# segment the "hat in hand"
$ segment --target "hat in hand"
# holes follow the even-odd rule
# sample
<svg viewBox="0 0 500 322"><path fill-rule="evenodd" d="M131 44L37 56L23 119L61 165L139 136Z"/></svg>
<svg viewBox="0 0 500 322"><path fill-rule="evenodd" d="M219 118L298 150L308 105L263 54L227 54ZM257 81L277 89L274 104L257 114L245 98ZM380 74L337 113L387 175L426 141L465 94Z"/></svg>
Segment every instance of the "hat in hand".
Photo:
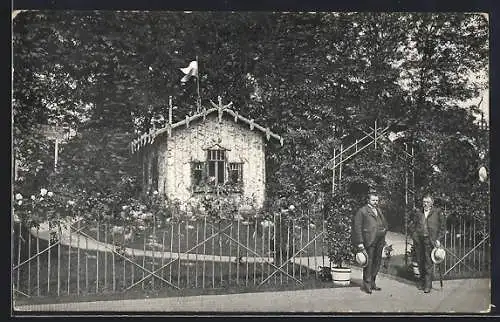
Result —
<svg viewBox="0 0 500 322"><path fill-rule="evenodd" d="M365 250L360 250L362 251L358 251L355 256L355 261L356 259L357 264L364 268L365 267L368 265L367 260L367 254Z"/></svg>
<svg viewBox="0 0 500 322"><path fill-rule="evenodd" d="M431 252L431 260L432 260L434 264L439 264L444 261L446 254L445 250L443 248L439 247L435 247Z"/></svg>

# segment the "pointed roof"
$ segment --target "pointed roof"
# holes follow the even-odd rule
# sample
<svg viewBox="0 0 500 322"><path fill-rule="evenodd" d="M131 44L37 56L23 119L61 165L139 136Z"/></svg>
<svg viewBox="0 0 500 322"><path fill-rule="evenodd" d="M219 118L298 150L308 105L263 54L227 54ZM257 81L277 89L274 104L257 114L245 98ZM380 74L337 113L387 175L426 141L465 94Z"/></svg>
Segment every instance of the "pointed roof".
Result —
<svg viewBox="0 0 500 322"><path fill-rule="evenodd" d="M155 138L165 133L171 135L171 131L174 129L184 125L189 126L189 123L201 119L204 121L208 115L218 112L219 121L221 121L224 113L228 114L235 123L241 121L249 126L250 130L258 130L266 135L267 140L273 138L279 141L282 146L283 144L283 138L280 136L274 133L268 128L266 128L254 122L254 119L249 119L228 108L232 106L232 102L224 106L220 105L222 104L217 105L211 101L211 102L214 107L191 116L186 115L184 119L176 123L171 124L167 123L165 127L156 130L152 129L148 132L143 134L131 142L130 147L133 154L148 144L152 144L154 142Z"/></svg>

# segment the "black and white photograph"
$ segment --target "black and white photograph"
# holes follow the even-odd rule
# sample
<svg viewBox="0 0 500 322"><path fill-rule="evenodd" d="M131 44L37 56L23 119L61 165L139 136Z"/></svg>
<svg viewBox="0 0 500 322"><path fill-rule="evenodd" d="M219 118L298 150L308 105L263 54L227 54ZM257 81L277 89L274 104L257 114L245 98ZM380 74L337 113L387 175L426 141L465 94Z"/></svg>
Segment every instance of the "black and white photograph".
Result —
<svg viewBox="0 0 500 322"><path fill-rule="evenodd" d="M491 287L490 134L490 14L481 12L235 11L112 10L43 10L12 10L11 179L10 250L11 316L63 314L226 314L313 313L486 314L492 311Z"/></svg>

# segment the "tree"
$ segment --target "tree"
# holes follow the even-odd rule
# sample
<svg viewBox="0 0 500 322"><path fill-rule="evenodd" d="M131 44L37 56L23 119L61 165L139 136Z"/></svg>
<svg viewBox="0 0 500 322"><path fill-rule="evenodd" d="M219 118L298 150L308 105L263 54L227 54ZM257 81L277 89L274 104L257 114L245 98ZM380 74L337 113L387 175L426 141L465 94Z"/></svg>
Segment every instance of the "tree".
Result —
<svg viewBox="0 0 500 322"><path fill-rule="evenodd" d="M195 83L180 85L180 67L184 67L197 56L200 64L200 88L203 106L210 107L209 100L221 95L225 101L233 101L235 109L283 136L285 144L282 148L270 143L267 148L268 197L272 199L284 198L302 207L319 191L330 192L331 174L321 170L341 143L354 140L376 120L382 123L398 120L406 129L420 152L416 170L421 187L430 186L429 153L446 143L437 139L458 132L470 138L478 135L473 120L474 106L466 110L457 107L457 102L473 97L481 87L467 79L468 74L481 71L487 64L487 22L480 14L324 13L213 12L197 13L168 12L49 11L20 13L14 21L14 146L16 155L32 174L37 166L45 169L44 178L51 172L47 149L32 129L39 123L74 126L82 136L65 149L64 156L76 156L59 170L67 177L66 184L109 195L127 177L136 178L138 166L126 165L130 158L126 153L126 141L152 127L151 118L160 115L166 116L169 96L174 96L174 122L195 111L196 92ZM366 158L377 161L351 164L359 179L371 178L389 189L398 187L402 174L392 162L393 156L367 152ZM115 134L130 133L120 144L107 145ZM71 174L70 165L77 167L79 176ZM451 172L445 171L448 182L454 181ZM444 163L453 164L451 156ZM41 182L30 189L39 189Z"/></svg>

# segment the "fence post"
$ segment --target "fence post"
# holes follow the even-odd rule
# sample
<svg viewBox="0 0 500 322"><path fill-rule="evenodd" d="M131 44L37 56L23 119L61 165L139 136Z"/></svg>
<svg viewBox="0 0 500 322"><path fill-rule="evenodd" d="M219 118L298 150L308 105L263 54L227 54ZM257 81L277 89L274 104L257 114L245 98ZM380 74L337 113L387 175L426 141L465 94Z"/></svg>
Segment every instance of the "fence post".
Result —
<svg viewBox="0 0 500 322"><path fill-rule="evenodd" d="M202 288L205 288L205 281L206 263L206 226L207 226L206 222L207 218L205 214L204 219L203 234L203 238L205 242L203 244L203 258L202 277Z"/></svg>
<svg viewBox="0 0 500 322"><path fill-rule="evenodd" d="M38 255L37 258L37 295L40 296L40 255ZM39 247L39 227L37 227L36 236L36 242L37 254L41 253L40 252Z"/></svg>
<svg viewBox="0 0 500 322"><path fill-rule="evenodd" d="M96 251L96 293L99 293L99 259L100 255L99 246ZM98 218L97 223L97 240L100 241L100 221Z"/></svg>
<svg viewBox="0 0 500 322"><path fill-rule="evenodd" d="M48 247L48 251L47 270L47 295L50 295L50 286L51 268L51 239L52 233L51 226L49 223Z"/></svg>
<svg viewBox="0 0 500 322"><path fill-rule="evenodd" d="M198 260L198 248L196 248L195 251L195 263L196 261L195 270L195 288L198 288L198 276L199 270L198 265L199 267ZM200 244L199 243L199 223L198 219L195 221L196 225L196 245Z"/></svg>
<svg viewBox="0 0 500 322"><path fill-rule="evenodd" d="M244 285L248 286L249 278L249 274L248 253L248 249L250 246L249 236L250 230L250 222L248 222L247 229L247 233L246 237L247 243L248 248L246 248L246 284Z"/></svg>
<svg viewBox="0 0 500 322"><path fill-rule="evenodd" d="M256 253L257 251L257 236L258 220L256 216L255 218L255 227L253 237L254 235L254 249ZM253 275L254 285L256 285L256 258L254 253L253 256L253 264L254 262L253 269Z"/></svg>
<svg viewBox="0 0 500 322"><path fill-rule="evenodd" d="M81 294L80 293L80 238L77 234L76 239L77 237L77 274L76 272L77 278L77 295ZM77 225L77 230L80 231L80 220L78 220Z"/></svg>

